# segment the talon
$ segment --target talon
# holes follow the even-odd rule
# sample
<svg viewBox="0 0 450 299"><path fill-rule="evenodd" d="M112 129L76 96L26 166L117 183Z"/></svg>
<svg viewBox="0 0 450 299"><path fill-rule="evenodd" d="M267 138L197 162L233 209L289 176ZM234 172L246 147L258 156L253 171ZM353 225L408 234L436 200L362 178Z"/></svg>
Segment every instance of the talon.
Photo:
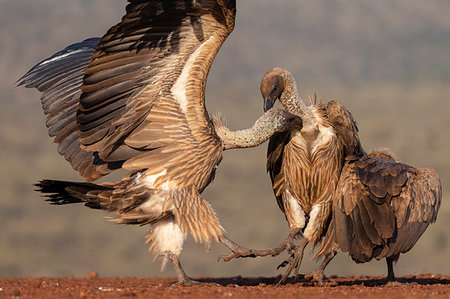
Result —
<svg viewBox="0 0 450 299"><path fill-rule="evenodd" d="M304 239L301 245L295 248L295 252L293 253L289 259L281 264L279 266L284 265L284 266L289 265L289 266L285 273L280 280L277 285L280 285L286 281L287 277L291 274L293 270L296 277L298 275L298 271L300 267L302 260L303 256L303 252L305 248L308 243L308 239Z"/></svg>
<svg viewBox="0 0 450 299"><path fill-rule="evenodd" d="M228 262L231 260L235 258L249 258L247 257L255 258L257 255L252 251L254 250L248 250L240 249L236 251L233 251L231 254L227 255L220 256L218 259L218 262L220 262L221 258L224 262Z"/></svg>
<svg viewBox="0 0 450 299"><path fill-rule="evenodd" d="M277 270L281 268L285 267L289 264L292 263L295 257L294 254L291 254L291 255L288 259L284 261L280 264L277 266Z"/></svg>
<svg viewBox="0 0 450 299"><path fill-rule="evenodd" d="M276 269L279 270L279 269L284 267L290 263L286 260L284 261L280 264L278 265Z"/></svg>

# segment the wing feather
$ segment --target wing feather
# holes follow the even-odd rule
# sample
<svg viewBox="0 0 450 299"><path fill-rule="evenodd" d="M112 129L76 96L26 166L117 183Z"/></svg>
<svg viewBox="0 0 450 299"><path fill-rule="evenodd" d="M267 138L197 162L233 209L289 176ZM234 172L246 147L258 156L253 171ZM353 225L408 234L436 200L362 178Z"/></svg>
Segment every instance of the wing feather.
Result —
<svg viewBox="0 0 450 299"><path fill-rule="evenodd" d="M196 4L191 1L131 1L127 8L127 13L119 24L111 28L102 38L86 71L77 118L81 145L87 150L97 152L100 159L109 163L124 162L123 167L130 170L150 169L154 172L165 168L169 177L178 172L179 161L195 161L190 167L207 167L206 173L210 173L219 159L216 153L220 148L220 143L215 134L204 104L204 85L212 62L221 45L234 26L235 1L201 1ZM211 163L206 163L206 159L212 156L215 160ZM205 180L194 174L194 179ZM199 146L205 146L203 151ZM186 169L185 174L191 171Z"/></svg>
<svg viewBox="0 0 450 299"><path fill-rule="evenodd" d="M326 106L326 112L327 118L336 133L339 137L338 139L343 145L344 151L346 156L351 155L361 155L365 153L360 143L358 132L358 128L357 124L352 115L344 106L339 103L335 101L330 101Z"/></svg>
<svg viewBox="0 0 450 299"><path fill-rule="evenodd" d="M416 169L410 166L396 162L391 156L384 152L374 152L367 156L347 161L340 178L336 191L333 209L335 232L335 239L343 251L348 251L354 260L364 262L374 257L378 259L389 256L393 256L406 252L411 249L430 223L435 222L441 199L441 187L438 175L431 169Z"/></svg>
<svg viewBox="0 0 450 299"><path fill-rule="evenodd" d="M28 72L18 83L30 87L35 87L44 93L41 100L46 114L49 133L59 144L58 150L86 180L94 180L123 166L132 171L153 168L161 170L164 166L168 173L180 173L176 168L180 161L195 161L191 166L200 168L192 179L200 185L210 180L210 175L220 159L221 146L207 113L204 101L204 89L208 73L213 60L224 41L234 28L235 0L214 1L210 0L189 1L183 0L166 1L162 0L148 1L130 0L121 22L114 26L100 39L90 39L71 46L43 61ZM182 173L196 172L187 168Z"/></svg>
<svg viewBox="0 0 450 299"><path fill-rule="evenodd" d="M58 153L62 155L69 162L73 168L81 173L85 171L85 165L90 165L94 160L94 154L81 149L79 145L76 121L76 117L84 72L100 39L98 38L91 38L69 46L37 64L18 81L18 85L24 85L25 87L38 89L42 94L41 101L44 112L47 116L46 125L48 129L48 133L58 145ZM94 168L91 167L91 176L98 178ZM79 163L79 159L89 162ZM76 155L77 161L72 160Z"/></svg>
<svg viewBox="0 0 450 299"><path fill-rule="evenodd" d="M288 187L284 185L288 182L284 178L284 173L282 169L283 165L283 156L285 147L289 140L290 132L284 132L275 134L270 138L268 147L267 158L267 170L271 179L272 183L272 187L279 207L284 214L285 212L285 208L283 202L283 191Z"/></svg>

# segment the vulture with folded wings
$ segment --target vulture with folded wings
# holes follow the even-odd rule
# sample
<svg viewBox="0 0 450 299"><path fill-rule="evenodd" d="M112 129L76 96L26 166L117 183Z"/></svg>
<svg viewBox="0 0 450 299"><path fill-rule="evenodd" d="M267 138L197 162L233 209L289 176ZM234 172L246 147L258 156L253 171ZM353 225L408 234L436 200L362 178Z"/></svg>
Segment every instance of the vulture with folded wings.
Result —
<svg viewBox="0 0 450 299"><path fill-rule="evenodd" d="M101 38L92 38L70 46L39 63L19 80L19 85L36 88L42 93L41 102L46 115L48 131L58 145L58 151L87 182L82 183L48 180L41 181L37 186L50 202L57 205L80 202L91 208L107 210L114 213L112 217L117 223L151 225L147 239L152 253L172 262L177 272L178 283L185 285L195 283L185 275L178 259L188 232L199 242L220 241L233 251L240 251L240 247L226 237L214 211L200 194L211 181L225 149L256 146L266 140L273 134L301 124L301 119L282 110L271 109L260 118L250 130L230 131L220 119L210 119L204 101L206 80L211 64L223 42L233 29L236 9L235 0L195 0L153 1L129 0L124 18ZM90 182L119 169L130 171L121 181L95 184Z"/></svg>
<svg viewBox="0 0 450 299"><path fill-rule="evenodd" d="M278 99L285 110L299 116L303 119L303 126L287 132L280 132L270 138L267 156L267 167L272 183L273 190L279 207L286 217L290 230L288 237L276 248L265 250L255 250L251 253L256 256L277 255L285 250L289 252L294 251L291 259L281 265L290 264L279 283L284 282L293 269L297 271L301 263L303 252L308 243L316 245L321 241L331 220L332 198L333 192L337 184L344 162L345 155L362 150L359 143L357 127L350 114L343 106L333 100L327 104L318 104L316 98L311 99L311 104L307 105L303 100L299 98L295 81L291 74L285 69L276 67L267 72L261 82L261 92L264 99L264 111L270 110ZM293 240L300 235L304 237L299 247L294 245ZM236 257L246 257L233 253L223 258L227 261Z"/></svg>
<svg viewBox="0 0 450 299"><path fill-rule="evenodd" d="M287 132L277 133L270 139L267 156L267 169L271 179L274 193L279 207L285 215L291 231L289 235L271 254L275 255L286 249L290 252L295 246L291 243L296 236L303 235L303 239L300 246L296 248L288 268L280 282L284 281L294 268L296 272L301 264L303 252L309 242L315 247L325 234L331 219L332 199L333 192L339 179L346 155L354 153L361 153L362 149L359 142L357 126L350 113L340 104L334 101L324 104L317 103L316 96L310 100L312 104L308 105L299 97L295 80L287 70L280 68L274 68L266 73L261 82L261 92L264 99L264 111L268 111L278 99L285 110L302 117L303 121L303 127Z"/></svg>
<svg viewBox="0 0 450 299"><path fill-rule="evenodd" d="M325 256L322 264L313 274L319 280L323 278L323 270L335 255L338 248L350 255L355 262L360 263L367 262L374 258L379 259L386 258L388 270L387 281L391 282L395 280L393 265L399 258L399 254L408 252L413 247L429 225L435 222L442 198L442 189L439 176L434 169L424 168L417 168L398 162L390 152L383 150L378 150L366 155L359 156L355 155L348 156L334 194L333 203L333 218L321 247L315 257Z"/></svg>

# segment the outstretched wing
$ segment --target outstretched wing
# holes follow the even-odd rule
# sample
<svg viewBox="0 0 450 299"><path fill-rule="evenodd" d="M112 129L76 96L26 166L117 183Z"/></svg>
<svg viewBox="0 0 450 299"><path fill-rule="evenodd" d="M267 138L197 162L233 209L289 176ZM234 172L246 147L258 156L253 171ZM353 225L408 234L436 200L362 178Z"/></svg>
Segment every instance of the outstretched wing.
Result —
<svg viewBox="0 0 450 299"><path fill-rule="evenodd" d="M81 88L85 70L91 59L91 56L100 40L100 38L91 38L75 44L71 45L39 63L18 80L18 85L38 89L42 94L41 101L44 112L47 116L46 125L48 129L48 134L54 138L54 142L58 144L58 153L71 163L71 165L75 170L79 170L81 175L85 173L96 173L96 167L93 163L94 159L94 154L80 149L80 144L78 138L76 115L81 92Z"/></svg>
<svg viewBox="0 0 450 299"><path fill-rule="evenodd" d="M390 156L381 152L376 152L361 158L349 159L344 167L337 187L333 204L333 216L335 236L335 240L343 251L348 252L356 261L365 262L375 257L379 259L388 256L392 256L410 250L429 224L435 221L441 198L441 189L439 179L436 173L432 170L417 169L404 164L398 163Z"/></svg>
<svg viewBox="0 0 450 299"><path fill-rule="evenodd" d="M208 179L201 178L195 168L198 163L206 163L206 159L212 159L211 165L217 162L220 144L211 125L204 101L204 89L209 69L217 52L234 27L235 0L195 0L153 1L131 0L122 21L107 32L98 43L89 63L85 69L76 115L76 122L72 122L56 133L61 135L57 142L69 144L66 149L72 151L68 160L72 162L85 152L92 153L93 159L89 165L78 165L78 171L89 181L122 167L131 170L152 169L156 174L165 171L173 177L191 177L195 181ZM191 164L189 169L176 169L179 163ZM72 145L78 142L80 146L76 150ZM56 112L63 116L67 114Z"/></svg>

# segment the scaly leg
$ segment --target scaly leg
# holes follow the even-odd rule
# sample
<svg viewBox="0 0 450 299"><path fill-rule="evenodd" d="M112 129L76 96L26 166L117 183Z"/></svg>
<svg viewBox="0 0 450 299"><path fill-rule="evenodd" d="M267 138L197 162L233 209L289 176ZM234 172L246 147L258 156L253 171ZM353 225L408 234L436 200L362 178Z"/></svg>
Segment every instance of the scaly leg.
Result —
<svg viewBox="0 0 450 299"><path fill-rule="evenodd" d="M253 250L241 246L230 239L227 236L223 235L219 237L219 241L229 249L233 252L232 253L228 255L219 257L218 260L222 259L226 262L227 262L234 258L243 257L256 257Z"/></svg>
<svg viewBox="0 0 450 299"><path fill-rule="evenodd" d="M270 249L262 250L248 249L240 246L225 236L221 237L220 241L233 252L228 255L219 257L219 260L222 259L227 262L235 258L248 257L262 257L270 255L272 256L276 256L280 254L285 250L289 253L296 247L293 243L294 238L300 233L300 228L292 229L290 233L286 239L282 241L278 247Z"/></svg>
<svg viewBox="0 0 450 299"><path fill-rule="evenodd" d="M174 267L177 275L178 281L172 285L187 286L189 286L202 284L203 283L193 280L187 276L183 269L179 260L178 256L173 253L169 251L167 251L163 254L170 260Z"/></svg>
<svg viewBox="0 0 450 299"><path fill-rule="evenodd" d="M385 286L402 286L409 285L412 283L402 282L398 281L394 274L393 265L393 263L397 261L399 257L399 254L392 256L386 258L387 265L388 267L388 271L387 282Z"/></svg>
<svg viewBox="0 0 450 299"><path fill-rule="evenodd" d="M305 279L316 281L319 285L323 285L324 275L324 271L327 266L337 253L337 252L338 251L334 250L327 255L320 266L315 270L305 275Z"/></svg>
<svg viewBox="0 0 450 299"><path fill-rule="evenodd" d="M388 273L387 280L389 282L396 281L395 275L394 274L393 265L393 261L392 257L387 257L386 260L388 269Z"/></svg>
<svg viewBox="0 0 450 299"><path fill-rule="evenodd" d="M297 269L295 271L296 275L297 275L299 267L300 267L302 261L303 255L304 250L308 243L310 242L305 237L299 247L296 248L292 256L289 260L282 263L278 268L281 266L282 267L288 264L289 266L287 270L278 283L278 285L279 285L285 282L288 276L289 276L293 269Z"/></svg>

